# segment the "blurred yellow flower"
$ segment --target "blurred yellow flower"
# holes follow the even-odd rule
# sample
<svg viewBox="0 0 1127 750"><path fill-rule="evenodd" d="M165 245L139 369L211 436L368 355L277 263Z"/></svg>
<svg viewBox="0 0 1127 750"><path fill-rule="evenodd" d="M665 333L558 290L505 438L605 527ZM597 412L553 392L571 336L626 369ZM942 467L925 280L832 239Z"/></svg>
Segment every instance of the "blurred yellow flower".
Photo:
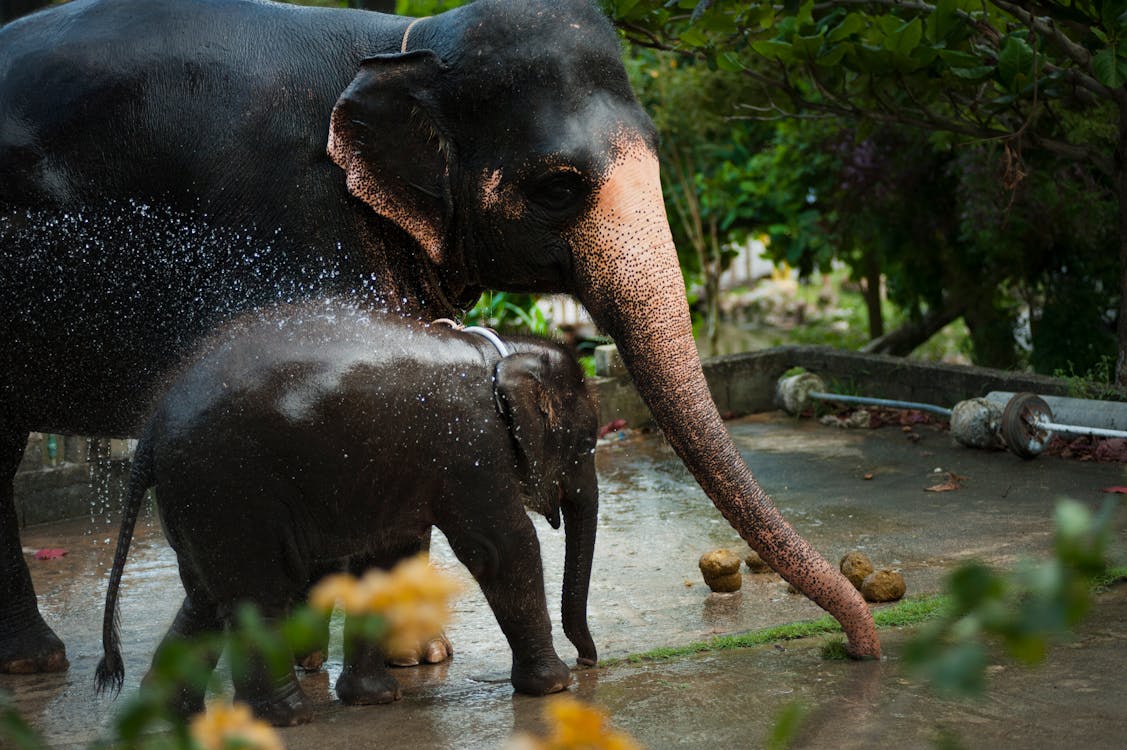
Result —
<svg viewBox="0 0 1127 750"><path fill-rule="evenodd" d="M278 734L270 725L253 717L251 710L246 704L215 702L208 705L206 712L195 715L191 720L189 728L190 734L195 743L203 750L284 750L284 746Z"/></svg>
<svg viewBox="0 0 1127 750"><path fill-rule="evenodd" d="M337 600L349 615L379 615L386 623L385 648L392 653L407 651L439 634L450 618L450 600L461 588L456 580L431 566L424 554L400 562L391 571L371 570L359 579L346 575L334 575L325 578L314 587L309 596L310 606L323 611L331 610Z"/></svg>
<svg viewBox="0 0 1127 750"><path fill-rule="evenodd" d="M604 713L599 709L567 696L562 696L549 701L544 709L549 735L544 739L525 734L515 735L506 746L506 750L642 750L642 746L627 734L613 729Z"/></svg>

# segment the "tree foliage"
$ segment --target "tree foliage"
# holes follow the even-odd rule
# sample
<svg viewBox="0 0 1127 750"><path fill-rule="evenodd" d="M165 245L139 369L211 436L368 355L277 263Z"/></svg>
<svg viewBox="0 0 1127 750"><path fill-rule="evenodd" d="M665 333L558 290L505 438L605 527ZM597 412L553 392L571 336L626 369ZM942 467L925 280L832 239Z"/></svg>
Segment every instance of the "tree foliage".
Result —
<svg viewBox="0 0 1127 750"><path fill-rule="evenodd" d="M702 61L715 71L742 75L744 95L728 114L780 122L772 155L761 157L763 192L748 191L787 257L810 264L834 257L848 261L858 277L870 277L879 263L894 296L916 314L956 309L966 318L981 359L992 364L1017 364L997 343L1012 335L1019 303L1030 305L1034 364L1049 371L1068 363L1082 368L1117 349L1107 330L1118 318L1119 380L1127 380L1127 314L1121 313L1127 241L1127 41L1127 0L1019 3L975 0L837 0L752 4L720 0L604 0L605 7L628 38L640 47L673 51Z"/></svg>

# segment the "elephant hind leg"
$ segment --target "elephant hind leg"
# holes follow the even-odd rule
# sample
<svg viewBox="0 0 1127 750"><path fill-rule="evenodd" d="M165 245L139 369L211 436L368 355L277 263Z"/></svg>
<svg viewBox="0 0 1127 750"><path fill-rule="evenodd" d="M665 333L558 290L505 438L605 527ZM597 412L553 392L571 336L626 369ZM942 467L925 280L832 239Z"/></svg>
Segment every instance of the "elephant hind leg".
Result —
<svg viewBox="0 0 1127 750"><path fill-rule="evenodd" d="M368 570L374 568L389 569L402 560L424 553L429 554L432 529L428 527L418 536L412 536L387 549L353 556L348 560L348 571L355 576L361 576ZM393 652L384 651L386 665L394 667L411 667L423 664L437 664L452 658L454 651L453 645L444 633L439 632L414 644L402 647Z"/></svg>
<svg viewBox="0 0 1127 750"><path fill-rule="evenodd" d="M379 644L357 631L355 618L349 617L345 622L344 645L344 667L335 687L338 697L342 703L353 705L366 705L391 703L399 699L401 695L397 680L387 671L385 651Z"/></svg>
<svg viewBox="0 0 1127 750"><path fill-rule="evenodd" d="M69 665L63 643L40 616L29 570L23 556L14 501L13 480L27 443L27 432L0 427L0 673L22 674L65 671Z"/></svg>
<svg viewBox="0 0 1127 750"><path fill-rule="evenodd" d="M185 717L203 711L208 678L216 666L222 649L218 639L223 631L223 623L216 606L198 595L194 600L190 594L184 600L172 624L157 649L149 671L142 680L141 689L167 691L167 706L174 715ZM166 666L165 654L169 652L181 652L185 644L194 645L199 648L193 653L201 662L200 669L187 670ZM216 637L216 642L204 644L201 640L209 635ZM196 676L196 680L187 680L182 677L184 671Z"/></svg>
<svg viewBox="0 0 1127 750"><path fill-rule="evenodd" d="M345 619L344 636L344 666L335 686L338 698L346 705L365 705L386 704L399 700L401 694L398 682L387 670L388 655L384 648L364 632L362 625L356 617L349 615ZM348 561L347 569L351 575L359 577L371 569L388 569L402 558L418 553L421 545L418 539L408 539L402 543L388 548L352 556Z"/></svg>

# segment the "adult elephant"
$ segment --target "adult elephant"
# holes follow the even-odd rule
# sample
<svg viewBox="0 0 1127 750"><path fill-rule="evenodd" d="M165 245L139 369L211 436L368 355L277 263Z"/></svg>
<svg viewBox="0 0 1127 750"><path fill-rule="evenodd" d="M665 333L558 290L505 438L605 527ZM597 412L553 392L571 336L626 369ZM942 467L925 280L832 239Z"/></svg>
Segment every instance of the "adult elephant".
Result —
<svg viewBox="0 0 1127 750"><path fill-rule="evenodd" d="M279 299L341 291L408 315L431 319L456 314L486 289L573 292L618 344L631 374L667 438L722 513L776 571L841 621L855 656L876 656L880 649L868 609L853 587L783 520L734 447L710 397L693 342L683 284L662 201L653 126L632 95L612 28L585 0L483 0L432 18L413 19L345 9L304 8L243 0L76 0L15 21L0 30L0 321L5 362L0 387L0 671L65 669L65 648L40 617L17 536L11 481L30 430L109 435L134 434L160 382L199 336L242 309Z"/></svg>

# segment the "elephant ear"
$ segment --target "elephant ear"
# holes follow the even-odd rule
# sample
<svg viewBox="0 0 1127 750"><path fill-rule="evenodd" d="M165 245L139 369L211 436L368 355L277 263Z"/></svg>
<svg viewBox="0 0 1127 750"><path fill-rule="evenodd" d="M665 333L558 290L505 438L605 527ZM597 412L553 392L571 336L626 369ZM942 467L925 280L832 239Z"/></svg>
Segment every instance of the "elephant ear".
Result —
<svg viewBox="0 0 1127 750"><path fill-rule="evenodd" d="M560 504L556 479L558 472L554 464L559 462L558 449L553 449L552 444L560 409L553 399L551 389L545 387L549 365L545 358L535 354L522 353L508 356L498 362L495 372L495 395L498 411L508 427L516 452L517 470L529 507L545 516L554 528L560 528Z"/></svg>
<svg viewBox="0 0 1127 750"><path fill-rule="evenodd" d="M448 252L448 226L454 214L450 183L451 145L438 128L437 90L446 65L431 50L418 50L400 54L379 55L362 60L359 72L338 99L331 116L327 153L345 172L348 191L413 236L436 266L444 263Z"/></svg>

